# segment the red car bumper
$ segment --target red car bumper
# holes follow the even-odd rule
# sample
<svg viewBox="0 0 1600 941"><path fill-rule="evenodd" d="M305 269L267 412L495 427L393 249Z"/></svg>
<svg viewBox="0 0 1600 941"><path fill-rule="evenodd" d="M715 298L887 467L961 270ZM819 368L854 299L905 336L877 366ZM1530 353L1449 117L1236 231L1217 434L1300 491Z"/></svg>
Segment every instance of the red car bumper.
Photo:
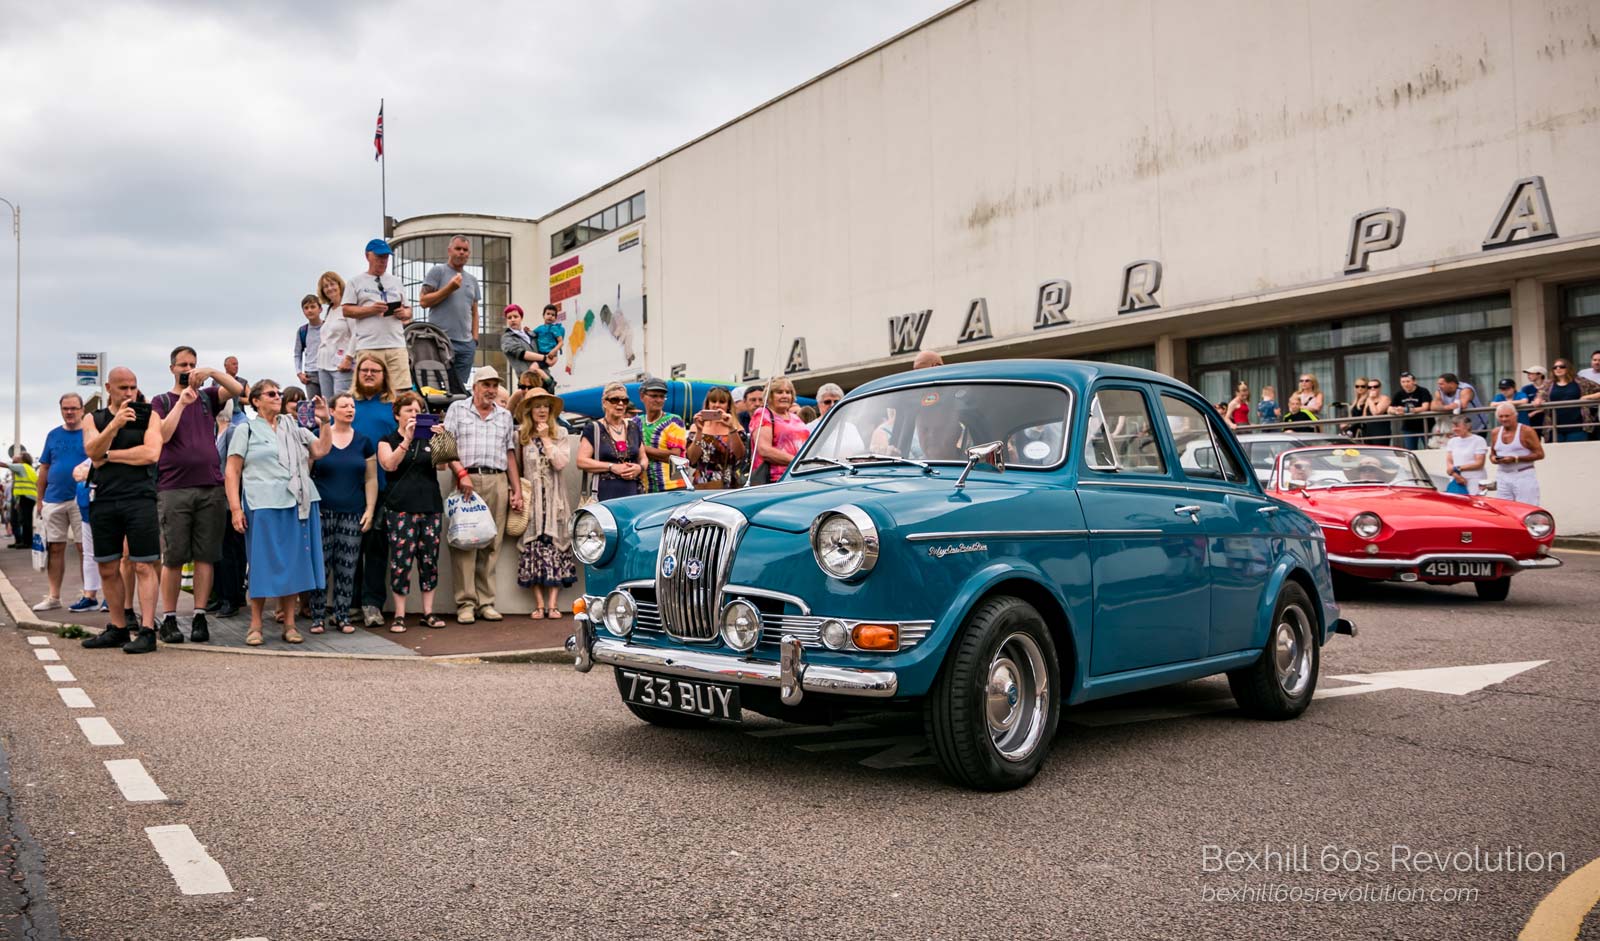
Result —
<svg viewBox="0 0 1600 941"><path fill-rule="evenodd" d="M1561 560L1549 555L1522 558L1500 553L1468 552L1430 552L1404 557L1373 555L1351 555L1330 553L1329 560L1334 571L1350 576L1375 580L1393 580L1445 584L1466 581L1488 580L1532 569L1550 569L1562 565Z"/></svg>

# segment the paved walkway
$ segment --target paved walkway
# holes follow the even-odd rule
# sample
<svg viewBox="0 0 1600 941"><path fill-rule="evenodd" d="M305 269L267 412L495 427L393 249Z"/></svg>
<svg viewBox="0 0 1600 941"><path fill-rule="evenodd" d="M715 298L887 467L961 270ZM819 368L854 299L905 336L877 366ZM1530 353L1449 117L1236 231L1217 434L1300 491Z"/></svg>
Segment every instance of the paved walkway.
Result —
<svg viewBox="0 0 1600 941"><path fill-rule="evenodd" d="M558 620L531 620L524 615L509 615L499 623L479 621L472 625L456 625L452 612L444 614L448 627L431 631L416 624L417 615L410 616L410 629L404 634L391 634L386 627L345 634L335 631L318 635L310 634L304 617L296 625L305 642L291 645L281 640L282 627L272 620L269 604L261 647L251 648L244 644L249 622L246 611L227 619L208 616L212 642L207 646L253 650L273 650L357 656L469 656L477 654L556 650L562 647L573 626L570 615ZM0 547L0 570L29 607L46 595L48 581L44 573L32 570L30 552ZM76 624L95 631L107 624L107 615L96 612L79 614L62 609L32 614L37 620L61 624ZM68 605L79 596L75 556L69 555L63 597ZM182 592L179 604L179 621L186 635L192 615L191 596Z"/></svg>

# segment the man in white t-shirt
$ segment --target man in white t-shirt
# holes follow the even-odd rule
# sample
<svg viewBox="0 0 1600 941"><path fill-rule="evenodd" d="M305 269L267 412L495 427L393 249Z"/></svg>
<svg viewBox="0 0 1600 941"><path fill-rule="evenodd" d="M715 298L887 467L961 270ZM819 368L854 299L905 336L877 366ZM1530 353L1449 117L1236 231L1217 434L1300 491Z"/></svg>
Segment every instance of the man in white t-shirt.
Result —
<svg viewBox="0 0 1600 941"><path fill-rule="evenodd" d="M1488 444L1485 438L1472 432L1470 418L1466 415L1454 415L1452 421L1452 435L1445 441L1446 457L1446 474L1451 480L1445 492L1473 496L1478 495L1487 476L1486 468Z"/></svg>
<svg viewBox="0 0 1600 941"><path fill-rule="evenodd" d="M350 324L354 354L370 352L384 360L392 395L411 389L409 358L404 338L404 327L412 321L412 309L406 302L403 286L399 278L386 273L392 251L385 239L373 239L366 244L367 270L348 279L341 311Z"/></svg>

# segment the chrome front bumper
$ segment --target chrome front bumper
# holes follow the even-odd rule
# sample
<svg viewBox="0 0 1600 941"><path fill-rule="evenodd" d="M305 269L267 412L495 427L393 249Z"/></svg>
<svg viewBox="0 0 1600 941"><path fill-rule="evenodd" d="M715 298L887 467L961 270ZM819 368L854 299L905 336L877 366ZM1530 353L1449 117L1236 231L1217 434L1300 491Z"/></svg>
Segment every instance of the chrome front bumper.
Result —
<svg viewBox="0 0 1600 941"><path fill-rule="evenodd" d="M898 674L888 670L867 670L806 663L800 640L786 635L780 644L780 662L761 661L734 655L681 649L639 646L611 636L597 636L594 625L586 615L576 615L576 633L566 641L574 656L574 669L587 673L596 663L632 668L661 674L720 682L778 688L784 705L798 705L805 691L869 698L891 698L897 694Z"/></svg>
<svg viewBox="0 0 1600 941"><path fill-rule="evenodd" d="M1522 560L1503 554L1459 552L1436 552L1409 558L1387 558L1375 556L1354 556L1329 554L1330 563L1340 564L1352 567L1375 568L1414 568L1432 561L1455 561L1459 560L1491 562L1512 566L1521 569L1548 569L1562 566L1562 560L1551 556Z"/></svg>

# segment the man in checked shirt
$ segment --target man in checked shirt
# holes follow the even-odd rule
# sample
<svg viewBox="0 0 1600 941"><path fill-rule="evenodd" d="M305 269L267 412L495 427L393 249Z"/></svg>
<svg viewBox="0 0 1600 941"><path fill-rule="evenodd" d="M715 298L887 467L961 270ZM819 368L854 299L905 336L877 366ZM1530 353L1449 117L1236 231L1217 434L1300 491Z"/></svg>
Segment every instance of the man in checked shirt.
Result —
<svg viewBox="0 0 1600 941"><path fill-rule="evenodd" d="M495 569L508 507L520 510L522 502L520 477L517 461L518 442L515 421L509 410L496 403L501 378L492 366L479 366L470 373L472 398L453 403L446 412L444 426L455 437L459 457L450 463L457 490L466 497L476 493L489 506L497 530L494 541L485 548L470 551L450 546L458 624L472 624L479 615L488 621L501 621L502 615L495 607Z"/></svg>

